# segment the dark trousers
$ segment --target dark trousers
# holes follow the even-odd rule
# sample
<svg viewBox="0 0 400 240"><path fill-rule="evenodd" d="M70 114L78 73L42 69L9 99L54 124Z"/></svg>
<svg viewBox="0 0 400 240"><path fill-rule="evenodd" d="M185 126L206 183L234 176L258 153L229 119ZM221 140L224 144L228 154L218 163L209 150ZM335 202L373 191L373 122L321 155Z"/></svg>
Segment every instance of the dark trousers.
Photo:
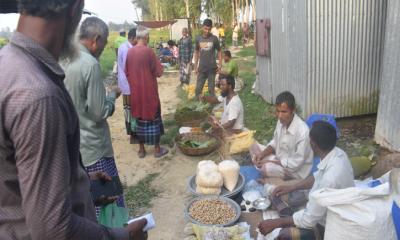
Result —
<svg viewBox="0 0 400 240"><path fill-rule="evenodd" d="M200 72L199 71L196 85L196 89L195 93L197 98L200 94L201 94L206 81L208 78L208 90L210 94L210 95L215 96L215 83L216 71L214 70L215 69L204 72Z"/></svg>

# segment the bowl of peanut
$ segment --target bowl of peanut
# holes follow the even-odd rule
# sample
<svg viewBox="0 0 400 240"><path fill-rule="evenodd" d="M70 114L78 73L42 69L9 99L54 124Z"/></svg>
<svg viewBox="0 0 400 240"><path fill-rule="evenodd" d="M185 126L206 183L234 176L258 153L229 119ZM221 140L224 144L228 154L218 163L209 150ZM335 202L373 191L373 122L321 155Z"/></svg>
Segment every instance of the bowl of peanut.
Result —
<svg viewBox="0 0 400 240"><path fill-rule="evenodd" d="M217 226L224 227L233 225L239 219L241 212L240 206L234 201L228 198L219 196L203 196L192 199L187 205L185 209L185 215L188 220L193 223L205 226Z"/></svg>

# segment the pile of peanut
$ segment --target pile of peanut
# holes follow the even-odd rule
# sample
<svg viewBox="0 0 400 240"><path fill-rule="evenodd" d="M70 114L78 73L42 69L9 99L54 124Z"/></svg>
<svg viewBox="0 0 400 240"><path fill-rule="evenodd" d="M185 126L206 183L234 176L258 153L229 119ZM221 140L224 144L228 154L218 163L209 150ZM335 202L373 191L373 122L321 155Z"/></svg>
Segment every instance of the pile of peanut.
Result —
<svg viewBox="0 0 400 240"><path fill-rule="evenodd" d="M231 221L235 218L236 214L234 210L230 205L223 201L216 199L206 199L202 200L195 201L192 205L189 210L189 214L192 218L201 223L206 224L214 225L221 224L225 224Z"/></svg>

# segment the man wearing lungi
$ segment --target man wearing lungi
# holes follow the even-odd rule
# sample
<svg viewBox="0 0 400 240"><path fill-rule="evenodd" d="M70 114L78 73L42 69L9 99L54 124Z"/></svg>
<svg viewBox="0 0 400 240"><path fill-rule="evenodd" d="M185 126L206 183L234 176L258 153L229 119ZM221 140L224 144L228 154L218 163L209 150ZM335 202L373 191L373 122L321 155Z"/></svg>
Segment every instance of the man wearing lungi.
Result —
<svg viewBox="0 0 400 240"><path fill-rule="evenodd" d="M120 93L116 86L107 96L103 82L102 74L98 60L107 43L108 34L109 34L107 25L101 20L95 17L91 17L86 19L81 25L79 34L80 50L79 56L74 60L65 63L64 66L66 77L64 81L66 87L72 99L79 116L80 130L80 149L84 166L89 173L100 171L107 173L110 177L119 176L115 162L109 127L107 120L114 112L115 108L115 101ZM119 207L125 207L123 196L120 196L116 202ZM96 207L96 214L98 215L100 211L100 207Z"/></svg>
<svg viewBox="0 0 400 240"><path fill-rule="evenodd" d="M278 186L272 194L278 197L288 193L300 190L310 190L309 196L315 191L323 188L342 189L354 186L354 178L352 166L345 152L339 148L335 146L337 141L337 137L335 128L327 122L322 121L318 121L313 124L309 134L311 146L313 151L316 156L320 157L321 161L318 166L318 170L304 180L296 184L289 186ZM277 228L281 228L278 239L285 239L304 240L323 239L324 230L326 215L326 208L317 204L313 198L309 197L307 204L305 209L296 212L290 217L262 221L259 225L260 232L265 235Z"/></svg>
<svg viewBox="0 0 400 240"><path fill-rule="evenodd" d="M250 152L254 164L258 170L260 170L264 177L270 178L291 179L304 179L310 174L312 166L313 155L310 144L309 137L309 129L307 125L295 112L295 99L292 93L286 91L278 95L275 102L276 108L276 115L278 120L273 138L266 147L256 143L250 148Z"/></svg>
<svg viewBox="0 0 400 240"><path fill-rule="evenodd" d="M131 94L131 111L132 115L137 121L136 134L138 138L140 146L138 154L139 158L144 158L146 155L145 144L151 145L155 146L154 155L157 159L169 153L167 149L160 147L160 138L164 131L161 115L161 107L158 90L157 77L161 77L163 73L163 68L159 60L153 50L147 46L149 39L149 33L147 29L141 26L139 26L136 33L137 45L133 48L129 49L126 62L126 74L130 88L134 90Z"/></svg>
<svg viewBox="0 0 400 240"><path fill-rule="evenodd" d="M131 116L130 99L131 90L130 90L128 81L126 77L125 71L126 61L128 50L136 45L136 28L134 28L129 31L128 36L128 40L121 45L118 50L118 86L123 98L123 104L126 130L128 135L131 135L131 143L133 143L133 138L131 126L131 121L133 120Z"/></svg>

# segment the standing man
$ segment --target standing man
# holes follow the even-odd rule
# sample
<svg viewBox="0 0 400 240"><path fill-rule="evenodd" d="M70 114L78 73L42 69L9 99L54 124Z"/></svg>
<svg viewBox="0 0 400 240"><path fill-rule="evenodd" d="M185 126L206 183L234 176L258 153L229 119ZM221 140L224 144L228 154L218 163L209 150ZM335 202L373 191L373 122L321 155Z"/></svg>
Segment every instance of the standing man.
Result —
<svg viewBox="0 0 400 240"><path fill-rule="evenodd" d="M114 43L114 47L116 54L117 58L118 56L118 50L121 45L127 41L126 35L126 31L123 29L122 28L119 32L119 36L118 37L115 41Z"/></svg>
<svg viewBox="0 0 400 240"><path fill-rule="evenodd" d="M66 76L64 82L67 89L71 97L79 116L80 134L80 149L83 163L89 173L100 171L107 173L110 177L119 176L115 162L109 127L106 119L114 113L115 107L115 100L120 94L118 88L114 88L107 96L104 86L101 69L98 61L107 43L108 34L109 34L107 25L100 19L95 17L90 17L85 19L81 25L79 35L79 57L71 61L67 62L64 66ZM120 196L116 202L119 207L125 207L123 196ZM96 207L96 214L99 215L100 211L100 207Z"/></svg>
<svg viewBox="0 0 400 240"><path fill-rule="evenodd" d="M149 33L146 28L139 26L137 30L137 45L133 48L129 49L126 62L126 75L131 89L134 89L131 95L132 116L137 119L137 134L140 145L138 156L143 159L146 155L144 144L153 145L155 146L154 155L156 158L160 158L168 153L168 150L160 147L160 138L164 131L161 115L161 106L158 91L157 77L161 77L163 73L163 68L159 60L152 49L147 46L149 38Z"/></svg>
<svg viewBox="0 0 400 240"><path fill-rule="evenodd" d="M97 224L93 203L90 193L90 181L80 159L79 146L80 138L78 117L69 95L64 86L64 72L58 63L59 58L73 57L75 52L72 42L75 31L80 21L84 4L84 0L66 0L62 1L46 0L19 0L18 5L20 16L17 28L10 41L0 52L0 129L0 206L0 238L5 240L18 239L47 240L88 239L117 239L121 240L136 239L145 239L142 229L147 221L129 225L124 229L111 229Z"/></svg>
<svg viewBox="0 0 400 240"><path fill-rule="evenodd" d="M196 100L199 97L203 89L206 80L208 80L208 87L210 95L213 96L215 95L215 77L217 72L221 69L222 63L222 55L220 46L218 38L212 34L210 32L212 25L212 21L209 19L205 19L203 23L203 34L196 37L195 46L195 63L196 73L198 77L196 87ZM216 61L216 52L218 52L218 67Z"/></svg>
<svg viewBox="0 0 400 240"><path fill-rule="evenodd" d="M240 29L236 21L235 20L234 25L232 36L232 39L234 48L237 48L238 46L238 41L239 31Z"/></svg>
<svg viewBox="0 0 400 240"><path fill-rule="evenodd" d="M180 79L181 85L190 83L190 80L192 68L192 64L193 50L192 39L189 35L188 30L187 28L183 28L182 31L182 37L179 41L178 46L179 44L179 55L180 75Z"/></svg>
<svg viewBox="0 0 400 240"><path fill-rule="evenodd" d="M125 71L126 61L127 54L129 49L136 45L136 28L134 28L129 31L128 36L128 40L119 47L118 52L118 86L123 98L123 104L125 120L126 129L127 133L131 138L131 144L133 141L133 137L131 129L131 120L132 120L130 111L130 96L131 92L128 81L126 77Z"/></svg>

